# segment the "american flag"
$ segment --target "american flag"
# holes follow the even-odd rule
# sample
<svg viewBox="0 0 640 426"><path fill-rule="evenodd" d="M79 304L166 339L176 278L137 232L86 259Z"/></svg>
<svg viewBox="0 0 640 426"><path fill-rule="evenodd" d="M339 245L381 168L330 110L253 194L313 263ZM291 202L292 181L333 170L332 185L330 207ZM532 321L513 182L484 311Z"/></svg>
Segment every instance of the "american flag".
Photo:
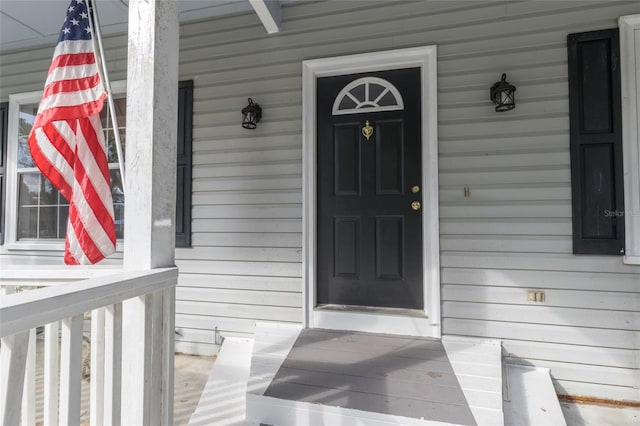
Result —
<svg viewBox="0 0 640 426"><path fill-rule="evenodd" d="M100 115L106 95L102 87L93 47L87 0L72 0L60 33L37 114L29 138L30 151L36 164L41 171L70 203L64 258L65 264L92 264L98 262L115 251L116 236L106 146Z"/></svg>

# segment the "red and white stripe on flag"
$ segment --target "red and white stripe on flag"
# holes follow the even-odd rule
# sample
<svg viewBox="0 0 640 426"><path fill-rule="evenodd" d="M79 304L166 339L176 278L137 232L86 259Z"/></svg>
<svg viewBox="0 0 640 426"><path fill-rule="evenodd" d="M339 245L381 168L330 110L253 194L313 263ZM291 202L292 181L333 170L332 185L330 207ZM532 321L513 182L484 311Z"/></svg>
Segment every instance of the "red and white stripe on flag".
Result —
<svg viewBox="0 0 640 426"><path fill-rule="evenodd" d="M100 118L100 114L106 95L102 88L92 43L88 11L84 0L73 0L68 10L48 74L42 99L29 138L30 151L36 165L70 203L64 258L65 264L95 264L115 251L116 238L106 146Z"/></svg>

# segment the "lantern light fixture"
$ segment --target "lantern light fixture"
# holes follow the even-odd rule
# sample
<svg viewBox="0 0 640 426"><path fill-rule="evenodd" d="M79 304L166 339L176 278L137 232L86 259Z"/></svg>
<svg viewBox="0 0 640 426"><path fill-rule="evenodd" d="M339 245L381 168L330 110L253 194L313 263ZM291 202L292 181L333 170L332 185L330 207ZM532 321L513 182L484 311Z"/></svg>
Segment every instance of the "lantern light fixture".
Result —
<svg viewBox="0 0 640 426"><path fill-rule="evenodd" d="M254 129L257 127L257 123L261 120L262 114L262 108L250 98L248 98L248 104L241 112L243 117L242 122L242 127L246 129Z"/></svg>
<svg viewBox="0 0 640 426"><path fill-rule="evenodd" d="M506 74L503 73L501 77L501 81L495 83L490 89L490 98L495 105L495 112L502 112L511 110L515 108L515 95L516 87L506 81Z"/></svg>

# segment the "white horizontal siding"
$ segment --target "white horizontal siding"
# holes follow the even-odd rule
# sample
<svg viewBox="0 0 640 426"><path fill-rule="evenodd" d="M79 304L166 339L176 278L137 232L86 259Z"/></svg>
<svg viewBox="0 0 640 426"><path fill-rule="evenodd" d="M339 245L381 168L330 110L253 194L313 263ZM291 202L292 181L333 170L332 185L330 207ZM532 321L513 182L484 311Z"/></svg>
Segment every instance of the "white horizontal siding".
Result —
<svg viewBox="0 0 640 426"><path fill-rule="evenodd" d="M179 277L179 286L227 289L257 290L279 292L300 292L301 278L279 277L268 277L270 278L247 276L233 275L191 274L181 270Z"/></svg>
<svg viewBox="0 0 640 426"><path fill-rule="evenodd" d="M640 313L640 299L629 296L629 293L609 291L589 291L545 288L545 295L546 299L543 306L539 303L526 301L526 292L529 288L499 287L492 287L478 288L478 286L456 285L447 284L443 289L442 297L443 303L452 303L463 302L483 306L487 303L495 303L500 305L492 306L491 312L507 307L517 309L524 315L528 308L541 311L535 316L542 315L545 310L553 310L546 313L543 318L546 322L554 315L564 308L577 308L583 311L568 312L563 316L570 317L578 315L589 315L593 319L580 318L579 322L587 321L597 325L599 320L603 328L618 328L605 326L607 319L598 318L596 310L620 311L619 313L624 314L625 324L620 324L620 328L638 329L638 320ZM471 306L466 306L462 311L468 309L476 309ZM539 287L530 287L534 289L539 289ZM614 314L619 312L610 312Z"/></svg>
<svg viewBox="0 0 640 426"><path fill-rule="evenodd" d="M597 365L627 369L634 368L635 362L635 351L627 349L619 349L578 345L573 345L566 343L553 343L537 342L522 340L503 340L503 343L509 348L507 354L510 358L515 359L531 358L545 360L553 359L556 363L568 363L576 365ZM575 361L580 359L580 363Z"/></svg>
<svg viewBox="0 0 640 426"><path fill-rule="evenodd" d="M630 346L629 349L633 349L635 344L634 337L640 323L640 313L636 311L610 311L606 309L586 309L582 307L576 308L567 308L552 306L507 305L492 303L460 302L443 302L443 307L452 317L486 321L524 323L540 323L546 325L552 325L576 327L590 328L600 333L615 330L620 337L630 339L626 344ZM602 311L606 311L603 316L599 315ZM574 297L580 297L579 293Z"/></svg>
<svg viewBox="0 0 640 426"><path fill-rule="evenodd" d="M573 256L571 245L571 205L566 34L615 27L619 15L640 13L640 3L611 1L505 2L499 1L359 2L302 2L283 7L281 33L266 36L255 14L240 14L181 26L180 77L194 79L193 249L177 249L176 258L181 271L177 304L178 350L202 353L215 349L215 328L223 335L251 334L255 320L299 322L301 318L302 179L301 142L301 60L431 44L438 45L438 85L440 210L443 333L500 338L512 360L550 367L557 389L563 393L638 400L638 309L640 294L640 268L622 265L619 256ZM51 55L50 47L4 54L0 71L0 100L7 100L8 94L41 89ZM504 72L516 88L517 109L497 115L488 99L488 88ZM125 78L127 40L120 36L106 39L112 81ZM263 107L264 117L254 132L241 129L238 121L249 96ZM526 302L527 289L545 290L545 303ZM12 253L32 258L37 252ZM464 197L464 186L469 186L470 197Z"/></svg>
<svg viewBox="0 0 640 426"><path fill-rule="evenodd" d="M609 272L595 273L568 270L562 271L535 270L535 273L531 273L531 269L524 268L520 269L471 269L450 267L442 270L441 281L443 285L450 284L472 285L481 287L485 285L507 287L514 287L576 290L612 291L629 293L629 298L633 298L638 291L638 276L634 274L618 274Z"/></svg>
<svg viewBox="0 0 640 426"><path fill-rule="evenodd" d="M219 317L250 319L255 321L255 318L262 318L266 320L284 322L302 322L301 308L274 306L239 304L215 303L200 301L188 301L178 300L176 305L180 307L180 312L188 312L195 315L207 315L214 312Z"/></svg>

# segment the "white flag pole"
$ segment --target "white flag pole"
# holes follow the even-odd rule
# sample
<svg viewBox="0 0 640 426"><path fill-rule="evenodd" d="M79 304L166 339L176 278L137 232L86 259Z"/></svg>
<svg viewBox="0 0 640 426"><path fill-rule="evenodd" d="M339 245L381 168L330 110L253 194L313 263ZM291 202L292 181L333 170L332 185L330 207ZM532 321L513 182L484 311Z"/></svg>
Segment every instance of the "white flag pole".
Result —
<svg viewBox="0 0 640 426"><path fill-rule="evenodd" d="M100 28L95 0L86 0L90 17L89 21L91 26L92 36L92 40L94 47L94 51L99 66L98 70L104 89L107 94L108 102L114 135L115 139L123 193L126 194L125 173L122 146L119 131L116 111L105 59ZM99 57L96 52L100 53Z"/></svg>

